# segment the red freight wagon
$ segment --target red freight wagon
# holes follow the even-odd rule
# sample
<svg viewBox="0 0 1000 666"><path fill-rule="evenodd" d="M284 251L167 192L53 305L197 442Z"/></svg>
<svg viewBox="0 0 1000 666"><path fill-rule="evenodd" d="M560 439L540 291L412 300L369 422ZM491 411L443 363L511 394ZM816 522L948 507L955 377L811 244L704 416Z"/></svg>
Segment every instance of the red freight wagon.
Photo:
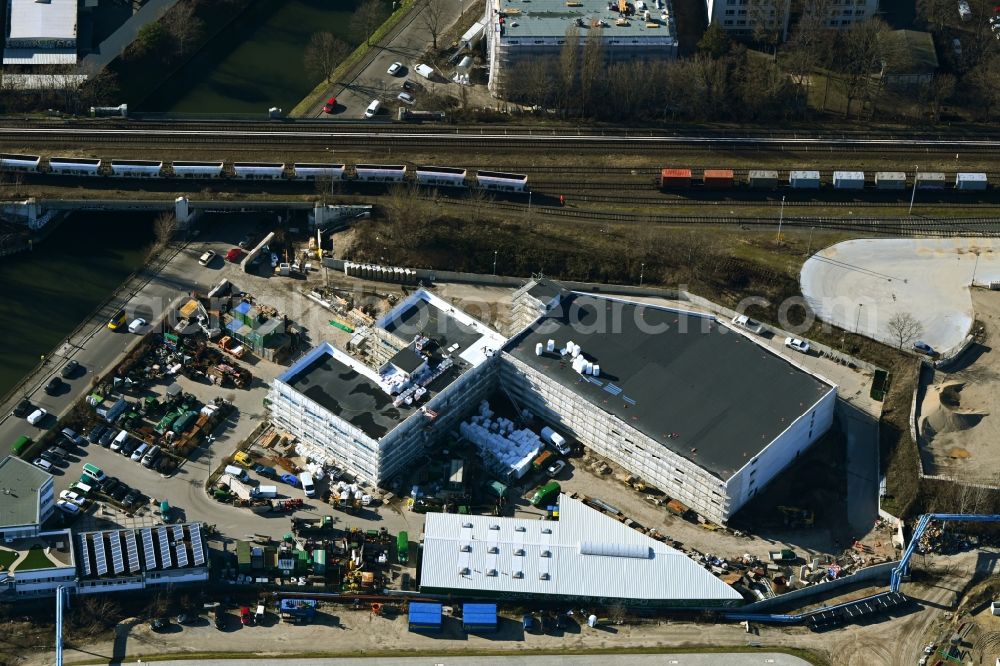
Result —
<svg viewBox="0 0 1000 666"><path fill-rule="evenodd" d="M671 169L665 168L661 170L660 185L661 188L686 188L690 187L692 178L692 173L690 169Z"/></svg>
<svg viewBox="0 0 1000 666"><path fill-rule="evenodd" d="M704 171L703 178L703 183L706 188L720 189L733 187L734 181L734 172L730 169L711 169Z"/></svg>

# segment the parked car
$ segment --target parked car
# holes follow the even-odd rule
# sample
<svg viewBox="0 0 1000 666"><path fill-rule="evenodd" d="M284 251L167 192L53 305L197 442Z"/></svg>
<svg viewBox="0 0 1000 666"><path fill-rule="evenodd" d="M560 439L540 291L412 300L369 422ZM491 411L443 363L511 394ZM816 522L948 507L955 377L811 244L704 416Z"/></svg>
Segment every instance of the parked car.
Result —
<svg viewBox="0 0 1000 666"><path fill-rule="evenodd" d="M805 354L809 352L810 348L809 343L797 338L789 337L785 339L785 346Z"/></svg>
<svg viewBox="0 0 1000 666"><path fill-rule="evenodd" d="M961 42L959 38L954 38L952 41L952 46L954 53L956 57L961 58L962 54L962 46Z"/></svg>
<svg viewBox="0 0 1000 666"><path fill-rule="evenodd" d="M199 264L202 266L208 266L215 258L217 256L215 252L211 250L208 250L201 255L199 259Z"/></svg>
<svg viewBox="0 0 1000 666"><path fill-rule="evenodd" d="M121 482L120 485L112 492L108 494L116 501L124 503L126 497L128 497L133 491L129 486Z"/></svg>
<svg viewBox="0 0 1000 666"><path fill-rule="evenodd" d="M49 381L44 388L45 393L51 395L55 394L63 385L62 380L58 377L52 377Z"/></svg>
<svg viewBox="0 0 1000 666"><path fill-rule="evenodd" d="M300 483L299 478L295 474L288 473L281 475L280 480L294 487L299 487Z"/></svg>
<svg viewBox="0 0 1000 666"><path fill-rule="evenodd" d="M86 501L85 497L71 490L64 490L59 494L60 499L71 502L80 506L84 505Z"/></svg>
<svg viewBox="0 0 1000 666"><path fill-rule="evenodd" d="M530 614L524 614L522 618L522 624L524 632L533 632L536 628L536 624L534 616Z"/></svg>
<svg viewBox="0 0 1000 666"><path fill-rule="evenodd" d="M546 473L549 478L554 478L558 476L563 470L566 466L566 462L563 460L558 460L547 468Z"/></svg>
<svg viewBox="0 0 1000 666"><path fill-rule="evenodd" d="M140 445L140 441L130 436L122 446L119 452L126 457L130 457L133 453Z"/></svg>
<svg viewBox="0 0 1000 666"><path fill-rule="evenodd" d="M142 495L138 491L133 489L120 500L124 506L131 506L137 503Z"/></svg>
<svg viewBox="0 0 1000 666"><path fill-rule="evenodd" d="M188 625L196 623L200 619L198 615L194 613L182 612L175 617L175 622L181 625Z"/></svg>
<svg viewBox="0 0 1000 666"><path fill-rule="evenodd" d="M96 425L87 435L87 441L92 444L98 443L101 437L107 429L107 426L101 425Z"/></svg>
<svg viewBox="0 0 1000 666"><path fill-rule="evenodd" d="M33 412L35 408L30 401L26 399L22 399L12 410L11 415L18 418L24 418Z"/></svg>
<svg viewBox="0 0 1000 666"><path fill-rule="evenodd" d="M404 79L401 84L401 89L405 91L414 92L416 91L418 87L416 83L408 79Z"/></svg>
<svg viewBox="0 0 1000 666"><path fill-rule="evenodd" d="M145 443L140 443L134 450L130 455L130 459L134 462L140 462L148 450L149 449L149 445Z"/></svg>
<svg viewBox="0 0 1000 666"><path fill-rule="evenodd" d="M126 311L122 309L109 319L107 326L110 330L115 331L119 330L126 324Z"/></svg>
<svg viewBox="0 0 1000 666"><path fill-rule="evenodd" d="M751 332L759 335L764 331L763 326L759 323L745 315L737 315L732 319L732 323Z"/></svg>
<svg viewBox="0 0 1000 666"><path fill-rule="evenodd" d="M64 437L63 438L71 444L76 444L77 432L71 428L63 428L60 434Z"/></svg>
<svg viewBox="0 0 1000 666"><path fill-rule="evenodd" d="M166 630L169 626L169 618L163 617L159 618L156 618L150 621L150 626L152 630L157 631L162 631Z"/></svg>
<svg viewBox="0 0 1000 666"><path fill-rule="evenodd" d="M931 356L935 356L936 354L935 350L928 344L922 341L917 341L913 343L913 349L918 352L927 355Z"/></svg>
<svg viewBox="0 0 1000 666"><path fill-rule="evenodd" d="M414 104L415 100L414 96L408 92L404 91L397 94L397 99L406 104Z"/></svg>
<svg viewBox="0 0 1000 666"><path fill-rule="evenodd" d="M77 360L71 360L65 364L61 370L60 373L62 377L67 379L73 377L77 373L81 366Z"/></svg>
<svg viewBox="0 0 1000 666"><path fill-rule="evenodd" d="M140 317L133 320L129 325L128 329L130 333L137 334L143 332L143 331L147 325L147 321L143 318Z"/></svg>
<svg viewBox="0 0 1000 666"><path fill-rule="evenodd" d="M101 446L106 448L109 447L116 433L114 429L110 427L105 427L105 430L101 434L98 442Z"/></svg>
<svg viewBox="0 0 1000 666"><path fill-rule="evenodd" d="M32 425L38 426L40 422L44 420L47 415L47 411L42 408L38 408L27 417L27 422Z"/></svg>
<svg viewBox="0 0 1000 666"><path fill-rule="evenodd" d="M74 503L67 500L62 499L58 501L57 500L56 505L60 510L69 515L75 515L79 514L80 510L80 506Z"/></svg>
<svg viewBox="0 0 1000 666"><path fill-rule="evenodd" d="M275 468L259 464L255 464L252 469L256 473L264 477L272 479L276 477L277 474Z"/></svg>
<svg viewBox="0 0 1000 666"><path fill-rule="evenodd" d="M399 74L403 68L402 63L398 62L393 62L389 67L387 71L387 75L395 76Z"/></svg>
<svg viewBox="0 0 1000 666"><path fill-rule="evenodd" d="M240 240L238 244L239 248L245 250L253 248L255 245L254 236L247 234Z"/></svg>
<svg viewBox="0 0 1000 666"><path fill-rule="evenodd" d="M43 460L53 465L57 465L62 462L62 458L53 453L49 449L41 453L39 457Z"/></svg>
<svg viewBox="0 0 1000 666"><path fill-rule="evenodd" d="M333 113L337 105L337 99L334 97L330 97L325 104L322 109L323 113L329 114Z"/></svg>
<svg viewBox="0 0 1000 666"><path fill-rule="evenodd" d="M141 464L146 468L151 469L159 458L161 453L161 448L157 445L153 445L144 455L141 460Z"/></svg>
<svg viewBox="0 0 1000 666"><path fill-rule="evenodd" d="M68 454L67 450L61 447L57 446L50 446L45 452L50 453L54 456L59 460L62 460L66 458Z"/></svg>
<svg viewBox="0 0 1000 666"><path fill-rule="evenodd" d="M241 261L244 255L243 249L237 248L233 248L228 251L225 257L225 261L232 263L237 263Z"/></svg>
<svg viewBox="0 0 1000 666"><path fill-rule="evenodd" d="M51 472L53 466L50 462L41 457L34 459L32 464L46 472Z"/></svg>
<svg viewBox="0 0 1000 666"><path fill-rule="evenodd" d="M253 615L252 615L249 607L244 606L240 608L240 620L243 625L251 625L253 622Z"/></svg>

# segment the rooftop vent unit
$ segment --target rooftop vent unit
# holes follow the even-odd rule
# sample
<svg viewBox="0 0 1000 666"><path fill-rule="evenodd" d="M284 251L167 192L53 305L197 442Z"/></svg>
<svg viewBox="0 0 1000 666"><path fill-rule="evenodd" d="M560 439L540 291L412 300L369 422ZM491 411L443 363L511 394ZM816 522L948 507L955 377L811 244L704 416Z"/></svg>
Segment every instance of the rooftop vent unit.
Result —
<svg viewBox="0 0 1000 666"><path fill-rule="evenodd" d="M516 532L526 532L526 528L523 526L516 526L515 529Z"/></svg>
<svg viewBox="0 0 1000 666"><path fill-rule="evenodd" d="M516 556L524 556L525 554L525 549L521 548L517 548L519 549L515 549L514 554Z"/></svg>
<svg viewBox="0 0 1000 666"><path fill-rule="evenodd" d="M544 581L550 580L550 574L546 572L544 572L539 575L539 579L542 580L546 580Z"/></svg>
<svg viewBox="0 0 1000 666"><path fill-rule="evenodd" d="M488 569L486 573L487 576L491 576L495 577L499 575L497 569Z"/></svg>
<svg viewBox="0 0 1000 666"><path fill-rule="evenodd" d="M499 524L492 524L494 525L490 525L489 529L492 530L500 530L500 528Z"/></svg>
<svg viewBox="0 0 1000 666"><path fill-rule="evenodd" d="M498 554L499 552L499 547L497 546L493 546L489 547L488 552L492 554Z"/></svg>
<svg viewBox="0 0 1000 666"><path fill-rule="evenodd" d="M467 544L463 544L462 546L461 544L460 551L463 552L471 552L471 545Z"/></svg>
<svg viewBox="0 0 1000 666"><path fill-rule="evenodd" d="M462 575L469 575L471 572L470 568L466 567L463 567L459 569L459 574Z"/></svg>
<svg viewBox="0 0 1000 666"><path fill-rule="evenodd" d="M516 579L523 579L524 575L523 571L517 571L513 572L512 577Z"/></svg>
<svg viewBox="0 0 1000 666"><path fill-rule="evenodd" d="M462 526L464 528L472 528L473 526L474 525L470 522L464 522Z"/></svg>
<svg viewBox="0 0 1000 666"><path fill-rule="evenodd" d="M551 534L552 532L551 528L542 528L541 531L542 534Z"/></svg>
<svg viewBox="0 0 1000 666"><path fill-rule="evenodd" d="M550 558L551 556L551 551L549 550L543 550L540 552L540 556L544 558Z"/></svg>

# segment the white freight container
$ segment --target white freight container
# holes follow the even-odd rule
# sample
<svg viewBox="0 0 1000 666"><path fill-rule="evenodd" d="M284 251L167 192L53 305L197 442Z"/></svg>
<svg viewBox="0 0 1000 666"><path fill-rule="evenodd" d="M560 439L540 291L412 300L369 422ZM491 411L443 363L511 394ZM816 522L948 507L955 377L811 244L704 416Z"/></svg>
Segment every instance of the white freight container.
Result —
<svg viewBox="0 0 1000 666"><path fill-rule="evenodd" d="M987 189L988 181L986 173L958 173L956 176L955 187L959 190L964 190L981 191Z"/></svg>
<svg viewBox="0 0 1000 666"><path fill-rule="evenodd" d="M938 172L924 172L916 174L917 190L933 190L944 189L946 179L944 173Z"/></svg>
<svg viewBox="0 0 1000 666"><path fill-rule="evenodd" d="M789 185L794 189L818 189L820 186L820 175L818 171L791 171L789 175Z"/></svg>
<svg viewBox="0 0 1000 666"><path fill-rule="evenodd" d="M778 183L778 172L771 170L750 170L748 177L748 184L753 188L769 189L777 187Z"/></svg>
<svg viewBox="0 0 1000 666"><path fill-rule="evenodd" d="M277 486L271 485L262 485L257 488L256 496L262 498L269 499L273 498L277 496L278 490Z"/></svg>
<svg viewBox="0 0 1000 666"><path fill-rule="evenodd" d="M906 188L906 174L903 172L877 172L875 178L876 189L883 190L901 190Z"/></svg>
<svg viewBox="0 0 1000 666"><path fill-rule="evenodd" d="M835 189L850 190L862 190L865 185L865 175L863 171L835 171L833 175L833 183Z"/></svg>

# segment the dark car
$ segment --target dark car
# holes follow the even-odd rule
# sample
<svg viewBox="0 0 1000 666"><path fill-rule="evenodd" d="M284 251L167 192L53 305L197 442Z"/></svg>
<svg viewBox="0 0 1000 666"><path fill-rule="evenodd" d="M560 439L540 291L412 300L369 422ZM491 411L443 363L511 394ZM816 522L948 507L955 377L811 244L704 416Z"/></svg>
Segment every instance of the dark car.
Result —
<svg viewBox="0 0 1000 666"><path fill-rule="evenodd" d="M226 614L221 607L216 607L214 610L214 623L217 629L221 630L225 628L226 624Z"/></svg>
<svg viewBox="0 0 1000 666"><path fill-rule="evenodd" d="M100 436L99 443L101 446L106 448L109 447L117 432L112 428L106 427Z"/></svg>
<svg viewBox="0 0 1000 666"><path fill-rule="evenodd" d="M170 623L169 618L163 617L161 618L156 618L150 621L150 627L155 631L162 631L168 628Z"/></svg>
<svg viewBox="0 0 1000 666"><path fill-rule="evenodd" d="M50 446L46 451L56 456L61 460L66 458L68 454L67 450L61 447L55 446Z"/></svg>
<svg viewBox="0 0 1000 666"><path fill-rule="evenodd" d="M300 481L298 477L294 474L286 473L281 476L280 480L294 487L300 487Z"/></svg>
<svg viewBox="0 0 1000 666"><path fill-rule="evenodd" d="M530 614L524 614L522 618L522 624L524 632L532 632L536 630L536 625L535 618Z"/></svg>
<svg viewBox="0 0 1000 666"><path fill-rule="evenodd" d="M64 365L60 372L61 376L68 379L76 375L81 366L77 360L71 360Z"/></svg>
<svg viewBox="0 0 1000 666"><path fill-rule="evenodd" d="M124 502L124 499L133 491L130 487L124 484L120 484L115 490L108 494L115 500L119 502Z"/></svg>
<svg viewBox="0 0 1000 666"><path fill-rule="evenodd" d="M192 613L182 612L176 616L175 621L176 622L181 625L190 625L196 623L199 619L199 615Z"/></svg>
<svg viewBox="0 0 1000 666"><path fill-rule="evenodd" d="M52 464L59 464L63 462L63 459L54 453L50 450L46 450L40 454L40 458Z"/></svg>
<svg viewBox="0 0 1000 666"><path fill-rule="evenodd" d="M87 435L87 439L89 443L93 444L98 443L101 437L107 429L107 427L103 425L98 425L93 428Z"/></svg>
<svg viewBox="0 0 1000 666"><path fill-rule="evenodd" d="M135 438L129 437L123 445L119 452L126 457L131 456L134 451L140 446L141 442Z"/></svg>
<svg viewBox="0 0 1000 666"><path fill-rule="evenodd" d="M58 377L52 377L49 381L44 388L45 393L52 395L56 393L63 385L62 380Z"/></svg>
<svg viewBox="0 0 1000 666"><path fill-rule="evenodd" d="M253 248L255 245L254 237L248 233L242 238L238 244L239 248L246 250Z"/></svg>
<svg viewBox="0 0 1000 666"><path fill-rule="evenodd" d="M402 82L401 86L402 90L411 92L415 92L417 89L417 85L413 82L407 79Z"/></svg>
<svg viewBox="0 0 1000 666"><path fill-rule="evenodd" d="M36 409L29 400L23 399L15 406L12 412L12 415L18 418L22 418L27 416Z"/></svg>
<svg viewBox="0 0 1000 666"><path fill-rule="evenodd" d="M101 486L101 491L109 496L115 490L123 484L115 477L107 477Z"/></svg>
<svg viewBox="0 0 1000 666"><path fill-rule="evenodd" d="M330 97L327 101L323 108L323 113L329 114L333 113L337 105L337 101L335 97Z"/></svg>
<svg viewBox="0 0 1000 666"><path fill-rule="evenodd" d="M121 503L125 506L131 506L137 503L141 497L141 493L135 490L132 490L122 498Z"/></svg>
<svg viewBox="0 0 1000 666"><path fill-rule="evenodd" d="M913 349L918 352L927 355L931 356L935 356L936 354L935 350L928 344L922 341L918 341L913 343Z"/></svg>
<svg viewBox="0 0 1000 666"><path fill-rule="evenodd" d="M272 467L267 466L259 464L255 464L253 467L253 471L262 476L272 479L276 477L276 470Z"/></svg>

